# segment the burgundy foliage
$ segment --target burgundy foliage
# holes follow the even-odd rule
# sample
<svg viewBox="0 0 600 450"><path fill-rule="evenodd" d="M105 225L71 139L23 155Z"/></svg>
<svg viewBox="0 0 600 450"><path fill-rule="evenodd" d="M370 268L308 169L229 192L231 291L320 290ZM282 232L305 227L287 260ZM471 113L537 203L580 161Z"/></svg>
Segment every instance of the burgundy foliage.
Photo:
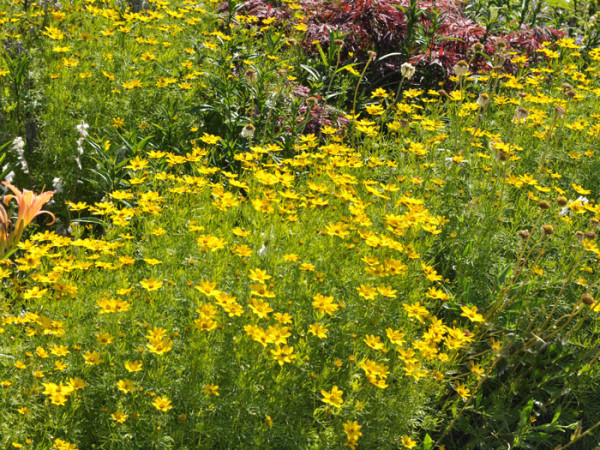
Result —
<svg viewBox="0 0 600 450"><path fill-rule="evenodd" d="M525 53L532 57L545 41L556 39L562 35L559 31L548 28L522 29L503 35L489 35L484 28L465 14L460 0L429 0L419 2L418 7L430 13L441 12L441 23L430 42L415 43L414 35L407 37L407 17L404 11L410 6L410 0L300 0L308 29L303 44L307 52L315 52L314 41L318 41L323 48L330 46L330 35L333 30L344 35L343 62L364 61L368 50L374 50L380 57L386 54L404 52L402 56L390 58L371 66L382 75L397 70L402 63L408 61L418 66L422 72L435 65L447 76L452 73L452 67L460 60L470 61L478 69L490 68L484 57L472 59L471 47L476 43L484 44L484 53L491 55L496 51L498 39L504 39L508 45L507 49ZM293 14L285 4L271 0L247 0L244 6L244 14L252 14L262 19L272 17L282 20L292 18ZM420 29L421 34L431 34L432 23L427 14L421 14L415 27Z"/></svg>

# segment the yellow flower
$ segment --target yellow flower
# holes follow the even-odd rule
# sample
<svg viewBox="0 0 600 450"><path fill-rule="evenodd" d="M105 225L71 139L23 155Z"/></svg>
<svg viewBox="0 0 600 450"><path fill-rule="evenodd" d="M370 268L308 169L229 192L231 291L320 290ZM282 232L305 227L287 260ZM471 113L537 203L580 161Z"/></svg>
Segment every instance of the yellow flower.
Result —
<svg viewBox="0 0 600 450"><path fill-rule="evenodd" d="M401 442L404 447L410 449L414 448L417 444L417 442L409 437L408 435L403 435L401 438Z"/></svg>
<svg viewBox="0 0 600 450"><path fill-rule="evenodd" d="M167 412L168 410L172 409L171 402L167 397L163 396L160 396L156 398L152 404L156 409L163 412Z"/></svg>
<svg viewBox="0 0 600 450"><path fill-rule="evenodd" d="M161 288L163 284L163 282L154 279L154 277L150 277L152 278L140 280L140 284L141 286L148 291L153 291L157 290Z"/></svg>
<svg viewBox="0 0 600 450"><path fill-rule="evenodd" d="M476 306L470 307L465 306L461 306L462 313L461 316L467 317L470 321L475 322L485 322L484 318L481 314L477 313L477 308Z"/></svg>
<svg viewBox="0 0 600 450"><path fill-rule="evenodd" d="M128 415L118 410L115 413L111 414L111 418L117 422L118 423L124 423L127 419Z"/></svg>
<svg viewBox="0 0 600 450"><path fill-rule="evenodd" d="M324 390L320 390L323 397L322 400L325 403L340 408L343 403L342 394L343 396L343 391L338 389L338 387L334 385L330 392Z"/></svg>
<svg viewBox="0 0 600 450"><path fill-rule="evenodd" d="M132 362L128 361L124 364L125 367L128 372L137 372L142 371L142 361L137 360L137 361Z"/></svg>
<svg viewBox="0 0 600 450"><path fill-rule="evenodd" d="M218 136L212 135L209 134L205 132L201 138L200 136L201 141L208 145L217 144L222 138Z"/></svg>
<svg viewBox="0 0 600 450"><path fill-rule="evenodd" d="M282 345L280 348L279 344L276 348L270 351L274 358L282 367L284 363L290 363L298 356L293 354L294 346Z"/></svg>
<svg viewBox="0 0 600 450"><path fill-rule="evenodd" d="M133 381L131 380L119 380L117 383L118 390L126 394L135 391L136 387Z"/></svg>
<svg viewBox="0 0 600 450"><path fill-rule="evenodd" d="M470 392L470 389L466 388L465 385L462 384L456 381L455 386L456 392L464 399L469 399L467 398L471 396Z"/></svg>
<svg viewBox="0 0 600 450"><path fill-rule="evenodd" d="M208 384L202 388L202 391L210 395L219 396L219 391L218 393L219 386L214 384Z"/></svg>
<svg viewBox="0 0 600 450"><path fill-rule="evenodd" d="M320 339L323 339L327 337L327 335L328 329L324 327L320 324L318 323L314 323L316 324L311 324L309 327L309 332Z"/></svg>

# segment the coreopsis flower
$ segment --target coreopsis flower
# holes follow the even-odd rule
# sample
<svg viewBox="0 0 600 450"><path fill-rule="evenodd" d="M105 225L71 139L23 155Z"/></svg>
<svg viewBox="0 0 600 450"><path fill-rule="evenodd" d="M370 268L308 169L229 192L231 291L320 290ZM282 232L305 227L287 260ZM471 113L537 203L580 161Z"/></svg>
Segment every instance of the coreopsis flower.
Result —
<svg viewBox="0 0 600 450"><path fill-rule="evenodd" d="M470 392L470 389L466 388L465 385L462 384L458 382L456 382L455 387L456 392L464 399L469 399L467 398L471 396Z"/></svg>
<svg viewBox="0 0 600 450"><path fill-rule="evenodd" d="M343 424L344 432L347 437L347 445L352 448L354 448L357 446L359 437L363 435L360 431L362 427L357 421L351 421L349 420Z"/></svg>
<svg viewBox="0 0 600 450"><path fill-rule="evenodd" d="M417 443L416 441L412 439L408 436L407 435L403 435L401 438L401 442L404 447L408 449L412 449L412 448L416 447Z"/></svg>
<svg viewBox="0 0 600 450"><path fill-rule="evenodd" d="M172 408L171 404L171 400L169 399L165 396L160 396L156 398L152 404L156 409L162 412L166 412Z"/></svg>
<svg viewBox="0 0 600 450"><path fill-rule="evenodd" d="M208 384L202 388L202 391L209 395L219 396L219 391L218 393L219 386L215 384Z"/></svg>
<svg viewBox="0 0 600 450"><path fill-rule="evenodd" d="M343 391L338 388L338 387L334 385L330 392L324 391L326 390L321 390L321 395L323 396L322 401L325 403L340 408L343 403L342 394L343 396Z"/></svg>
<svg viewBox="0 0 600 450"><path fill-rule="evenodd" d="M129 415L125 414L119 410L118 409L115 413L111 414L111 418L116 421L116 422L121 424L125 422L127 419L128 416Z"/></svg>

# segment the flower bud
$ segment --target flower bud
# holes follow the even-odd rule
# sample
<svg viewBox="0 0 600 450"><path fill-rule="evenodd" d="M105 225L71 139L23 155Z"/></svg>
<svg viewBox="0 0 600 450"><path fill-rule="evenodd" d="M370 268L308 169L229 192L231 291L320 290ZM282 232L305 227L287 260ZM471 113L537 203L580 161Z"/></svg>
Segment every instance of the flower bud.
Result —
<svg viewBox="0 0 600 450"><path fill-rule="evenodd" d="M548 236L552 235L554 232L553 226L548 224L542 226L542 230L545 235Z"/></svg>
<svg viewBox="0 0 600 450"><path fill-rule="evenodd" d="M589 306L595 303L593 296L588 293L585 293L581 295L580 300L585 304Z"/></svg>
<svg viewBox="0 0 600 450"><path fill-rule="evenodd" d="M567 198L563 196L559 196L556 200L557 200L557 203L561 206L566 206L568 204L568 200Z"/></svg>

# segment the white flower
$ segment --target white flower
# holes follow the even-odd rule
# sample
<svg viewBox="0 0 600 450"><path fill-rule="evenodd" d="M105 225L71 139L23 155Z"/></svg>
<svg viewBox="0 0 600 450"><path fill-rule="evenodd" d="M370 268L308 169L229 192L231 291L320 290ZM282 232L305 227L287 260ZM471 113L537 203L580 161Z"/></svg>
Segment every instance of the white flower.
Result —
<svg viewBox="0 0 600 450"><path fill-rule="evenodd" d="M17 152L19 162L24 173L29 175L29 169L28 164L24 156L24 151L25 143L22 137L18 137L13 140L11 148Z"/></svg>
<svg viewBox="0 0 600 450"><path fill-rule="evenodd" d="M12 149L20 153L22 152L25 146L25 143L22 137L18 137L14 139L12 143Z"/></svg>
<svg viewBox="0 0 600 450"><path fill-rule="evenodd" d="M88 132L87 131L89 127L88 123L87 125L83 120L76 126L76 128L82 138L84 138L88 136Z"/></svg>
<svg viewBox="0 0 600 450"><path fill-rule="evenodd" d="M15 176L15 172L13 170L6 175L5 179L8 183L12 184L13 181ZM5 189L6 191L6 188Z"/></svg>
<svg viewBox="0 0 600 450"><path fill-rule="evenodd" d="M54 192L57 194L62 192L63 190L62 179L58 177L55 177L52 182Z"/></svg>

